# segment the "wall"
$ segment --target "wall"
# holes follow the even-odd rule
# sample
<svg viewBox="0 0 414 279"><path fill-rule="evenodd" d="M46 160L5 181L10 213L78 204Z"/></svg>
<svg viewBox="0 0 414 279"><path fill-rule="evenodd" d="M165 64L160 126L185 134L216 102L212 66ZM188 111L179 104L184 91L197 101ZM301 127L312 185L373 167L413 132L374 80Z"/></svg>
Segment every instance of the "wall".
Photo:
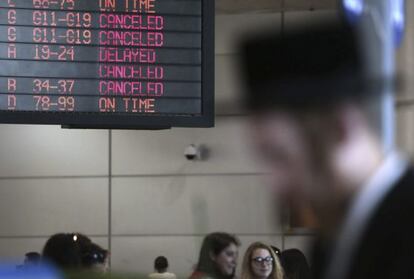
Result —
<svg viewBox="0 0 414 279"><path fill-rule="evenodd" d="M266 183L265 169L258 163L250 148L249 139L248 120L240 107L240 92L242 87L237 78L237 54L235 50L235 41L241 33L265 22L281 27L281 14L259 14L251 13L239 15L217 15L216 20L216 127L211 129L175 129L164 131L123 131L65 130L55 126L1 125L0 131L0 258L21 260L26 251L40 251L47 238L55 232L83 232L111 251L112 267L116 270L149 273L152 269L152 261L157 255L164 254L169 258L172 271L184 276L189 274L197 259L199 246L204 235L212 231L226 231L237 234L243 243L240 257L249 243L256 240L262 240L283 248L297 247L305 249L307 241L313 236L305 232L294 232L284 233L276 218L277 212L275 202ZM414 149L412 126L413 112L411 104L398 107L399 123L399 143L409 151ZM190 144L203 144L211 150L207 161L187 161L183 155L184 148ZM285 26L314 17L328 17L330 12L292 12L285 15ZM404 51L410 54L412 48Z"/></svg>
<svg viewBox="0 0 414 279"><path fill-rule="evenodd" d="M414 21L413 17L414 13L414 1L406 1L406 24L405 37L402 45L398 50L397 61L397 65L396 69L400 80L401 85L399 88L396 98L397 126L396 125L397 135L397 144L406 152L412 156L414 153L414 74L414 25Z"/></svg>

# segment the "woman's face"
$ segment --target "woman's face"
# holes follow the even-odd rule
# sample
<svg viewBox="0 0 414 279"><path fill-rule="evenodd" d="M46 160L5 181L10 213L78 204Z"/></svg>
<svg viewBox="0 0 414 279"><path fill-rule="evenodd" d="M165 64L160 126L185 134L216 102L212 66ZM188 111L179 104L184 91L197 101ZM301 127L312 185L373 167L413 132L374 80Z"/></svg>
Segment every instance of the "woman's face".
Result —
<svg viewBox="0 0 414 279"><path fill-rule="evenodd" d="M232 243L228 246L217 255L212 257L213 261L216 263L218 268L222 274L226 276L234 274L235 269L237 265L238 251L238 247L233 243Z"/></svg>
<svg viewBox="0 0 414 279"><path fill-rule="evenodd" d="M267 249L259 248L254 250L250 258L250 262L252 274L253 274L254 278L258 279L262 279L267 278L271 275L273 268L273 258L269 251Z"/></svg>

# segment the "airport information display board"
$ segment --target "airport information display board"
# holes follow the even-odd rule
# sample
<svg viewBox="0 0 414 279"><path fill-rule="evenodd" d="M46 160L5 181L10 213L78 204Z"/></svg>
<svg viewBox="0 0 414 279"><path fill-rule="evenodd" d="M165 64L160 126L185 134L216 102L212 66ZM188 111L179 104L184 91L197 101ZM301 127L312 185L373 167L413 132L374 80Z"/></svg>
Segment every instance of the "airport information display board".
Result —
<svg viewBox="0 0 414 279"><path fill-rule="evenodd" d="M208 127L213 125L214 105L214 1L205 0L1 0L0 5L0 123L59 124L70 127L113 128L145 128L149 129L168 128L173 126Z"/></svg>

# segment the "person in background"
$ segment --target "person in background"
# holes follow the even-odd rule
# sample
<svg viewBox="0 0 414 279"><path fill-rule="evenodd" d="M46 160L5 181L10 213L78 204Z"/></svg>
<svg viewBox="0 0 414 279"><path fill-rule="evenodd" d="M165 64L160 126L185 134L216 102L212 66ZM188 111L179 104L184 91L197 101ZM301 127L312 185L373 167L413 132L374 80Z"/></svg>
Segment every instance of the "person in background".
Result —
<svg viewBox="0 0 414 279"><path fill-rule="evenodd" d="M406 158L393 148L385 149L382 141L379 108L384 97L382 93L394 83L394 77L390 74L367 74L367 50L363 48L360 35L351 27L339 21L339 15L337 20L327 20L323 22L306 21L306 26L297 26L281 33L279 29L274 32L260 35L245 41L240 51L245 69L247 84L247 104L251 110L252 132L257 148L271 167L276 194L284 200L300 200L310 205L318 221L318 230L311 261L314 278L335 279L402 279L411 278L414 273L414 220L411 215L414 210L414 170ZM375 31L381 32L381 25Z"/></svg>
<svg viewBox="0 0 414 279"><path fill-rule="evenodd" d="M41 261L41 257L40 253L36 252L29 252L25 254L25 258L23 264L21 265L16 266L17 269L29 269L33 267L35 267L39 265Z"/></svg>
<svg viewBox="0 0 414 279"><path fill-rule="evenodd" d="M108 261L109 253L98 245L94 243L85 235L78 233L59 233L50 237L44 246L42 254L43 260L53 265L62 270L76 271L87 270L93 270L106 271L108 267Z"/></svg>
<svg viewBox="0 0 414 279"><path fill-rule="evenodd" d="M192 279L204 279L208 278L221 279L229 279L234 278L237 265L238 251L240 244L239 240L234 236L230 234L222 232L216 232L207 235L204 239L200 251L199 259L196 268L189 278Z"/></svg>
<svg viewBox="0 0 414 279"><path fill-rule="evenodd" d="M41 257L40 253L36 252L29 252L25 254L25 258L24 263L25 266L39 265L41 258Z"/></svg>
<svg viewBox="0 0 414 279"><path fill-rule="evenodd" d="M80 234L61 233L57 233L49 238L46 243L43 249L42 256L43 260L61 269L74 269L81 268L82 265L81 256L83 252L83 247L91 242L89 238L84 235Z"/></svg>
<svg viewBox="0 0 414 279"><path fill-rule="evenodd" d="M282 252L280 257L283 268L287 279L311 279L311 271L309 265L305 256L299 249L287 249Z"/></svg>
<svg viewBox="0 0 414 279"><path fill-rule="evenodd" d="M106 273L108 271L109 267L109 252L98 245L92 242L85 246L84 251L81 256L82 268L97 271L102 273Z"/></svg>
<svg viewBox="0 0 414 279"><path fill-rule="evenodd" d="M159 256L155 259L154 264L154 268L155 272L149 274L148 277L152 279L176 279L176 275L173 273L168 272L169 263L168 262L167 258L163 256Z"/></svg>
<svg viewBox="0 0 414 279"><path fill-rule="evenodd" d="M242 268L241 279L284 279L284 274L279 258L271 247L261 242L255 242L250 245L246 251L243 259Z"/></svg>
<svg viewBox="0 0 414 279"><path fill-rule="evenodd" d="M281 250L277 247L272 245L269 247L271 247L273 251L276 255L277 256L280 258L281 254Z"/></svg>

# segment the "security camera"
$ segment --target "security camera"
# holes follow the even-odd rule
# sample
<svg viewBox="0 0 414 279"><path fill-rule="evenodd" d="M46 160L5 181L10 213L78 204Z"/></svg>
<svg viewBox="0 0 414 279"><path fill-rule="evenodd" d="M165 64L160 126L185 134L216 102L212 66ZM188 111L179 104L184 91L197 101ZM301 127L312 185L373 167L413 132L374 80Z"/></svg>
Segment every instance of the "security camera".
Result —
<svg viewBox="0 0 414 279"><path fill-rule="evenodd" d="M192 145L187 146L184 151L184 154L188 161L189 160L194 160L198 158L198 149L194 144L190 144Z"/></svg>

